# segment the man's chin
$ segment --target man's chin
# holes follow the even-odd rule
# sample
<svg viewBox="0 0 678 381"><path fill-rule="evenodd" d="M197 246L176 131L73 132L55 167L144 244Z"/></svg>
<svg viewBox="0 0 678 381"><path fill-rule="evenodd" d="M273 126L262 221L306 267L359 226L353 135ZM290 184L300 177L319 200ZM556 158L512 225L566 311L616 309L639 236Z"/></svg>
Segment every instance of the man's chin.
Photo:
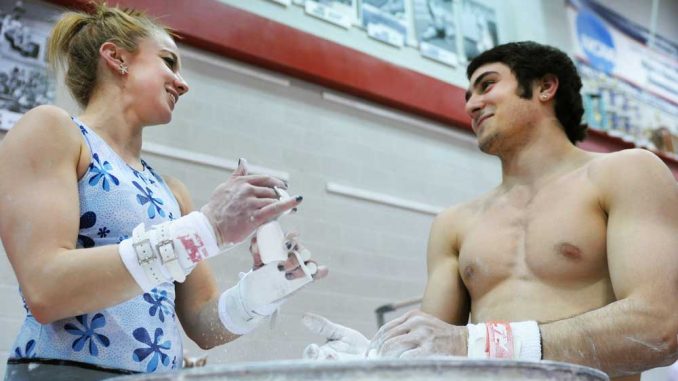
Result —
<svg viewBox="0 0 678 381"><path fill-rule="evenodd" d="M496 154L497 143L499 139L498 134L489 134L478 139L478 146L481 151L488 154L492 155Z"/></svg>

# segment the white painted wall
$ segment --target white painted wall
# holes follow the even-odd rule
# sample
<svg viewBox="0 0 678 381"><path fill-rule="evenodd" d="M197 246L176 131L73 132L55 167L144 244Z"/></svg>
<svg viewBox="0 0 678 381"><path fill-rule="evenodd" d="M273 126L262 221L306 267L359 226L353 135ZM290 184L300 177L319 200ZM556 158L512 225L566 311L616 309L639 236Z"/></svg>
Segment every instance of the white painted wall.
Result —
<svg viewBox="0 0 678 381"><path fill-rule="evenodd" d="M145 139L153 153L145 154L147 161L162 173L171 174L184 181L192 192L196 207L204 203L215 186L229 175L229 161L245 156L252 165L288 173L291 191L305 196L298 214L285 218L282 225L289 230L297 230L318 261L331 267L329 278L302 291L285 305L274 330L264 327L232 344L208 351L210 363L299 358L305 345L319 339L304 331L299 319L304 311L313 311L372 335L376 330L375 310L379 305L421 296L425 281L425 249L429 227L434 215L427 210L457 203L489 188L498 182L500 174L496 160L479 152L470 136L421 119L349 98L314 85L252 68L182 46L184 53L184 75L192 89L178 105L171 125L147 128ZM3 254L0 264L0 320L6 328L0 332L0 370L23 317L15 278ZM210 260L220 285L224 289L236 281L238 272L251 266L246 247ZM327 191L328 183L339 185L353 193L364 191L383 199L396 198L396 205L386 205ZM180 158L167 158L174 152L180 156L192 151L225 167L195 163ZM74 109L61 92L57 103ZM189 344L191 355L202 353L195 345ZM401 204L420 207L423 211L401 208ZM274 80L261 79L272 75Z"/></svg>

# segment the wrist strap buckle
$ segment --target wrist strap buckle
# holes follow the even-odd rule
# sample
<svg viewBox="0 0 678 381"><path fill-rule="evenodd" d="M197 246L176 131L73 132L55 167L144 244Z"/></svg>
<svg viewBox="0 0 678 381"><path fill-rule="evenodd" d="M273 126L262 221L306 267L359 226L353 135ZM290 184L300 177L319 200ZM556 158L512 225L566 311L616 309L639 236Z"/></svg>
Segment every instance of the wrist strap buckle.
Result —
<svg viewBox="0 0 678 381"><path fill-rule="evenodd" d="M141 266L149 280L151 280L156 285L166 281L159 267L158 258L154 250L143 223L133 229L132 245L137 257L138 264Z"/></svg>
<svg viewBox="0 0 678 381"><path fill-rule="evenodd" d="M158 242L155 247L160 256L160 260L175 281L184 282L186 278L186 273L180 264L175 250L174 243L170 236L169 225L169 221L156 226L155 230L158 238Z"/></svg>

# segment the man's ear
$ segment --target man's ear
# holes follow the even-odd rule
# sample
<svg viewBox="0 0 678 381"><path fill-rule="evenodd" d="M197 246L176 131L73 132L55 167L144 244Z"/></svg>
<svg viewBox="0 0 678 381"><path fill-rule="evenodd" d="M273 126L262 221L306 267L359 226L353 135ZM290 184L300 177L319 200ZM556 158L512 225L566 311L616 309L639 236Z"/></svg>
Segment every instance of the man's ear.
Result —
<svg viewBox="0 0 678 381"><path fill-rule="evenodd" d="M547 74L539 81L538 92L538 96L539 100L544 101L548 101L554 98L558 88L559 84L558 77L552 74Z"/></svg>
<svg viewBox="0 0 678 381"><path fill-rule="evenodd" d="M115 73L123 75L127 73L127 55L125 50L119 47L115 43L108 41L102 44L99 49L99 54L103 59L105 63L107 68L111 69Z"/></svg>

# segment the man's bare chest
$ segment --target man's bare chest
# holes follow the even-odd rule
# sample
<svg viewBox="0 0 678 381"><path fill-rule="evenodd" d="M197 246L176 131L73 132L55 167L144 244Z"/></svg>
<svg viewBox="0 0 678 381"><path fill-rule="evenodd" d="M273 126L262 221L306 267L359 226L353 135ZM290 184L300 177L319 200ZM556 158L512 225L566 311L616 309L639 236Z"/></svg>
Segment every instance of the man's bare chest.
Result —
<svg viewBox="0 0 678 381"><path fill-rule="evenodd" d="M607 273L606 254L606 216L599 204L595 190L586 182L573 181L555 183L542 189L517 188L512 191L486 200L474 210L473 215L460 237L459 258L459 271L471 294L483 293L507 279L516 279L569 287L597 281Z"/></svg>

